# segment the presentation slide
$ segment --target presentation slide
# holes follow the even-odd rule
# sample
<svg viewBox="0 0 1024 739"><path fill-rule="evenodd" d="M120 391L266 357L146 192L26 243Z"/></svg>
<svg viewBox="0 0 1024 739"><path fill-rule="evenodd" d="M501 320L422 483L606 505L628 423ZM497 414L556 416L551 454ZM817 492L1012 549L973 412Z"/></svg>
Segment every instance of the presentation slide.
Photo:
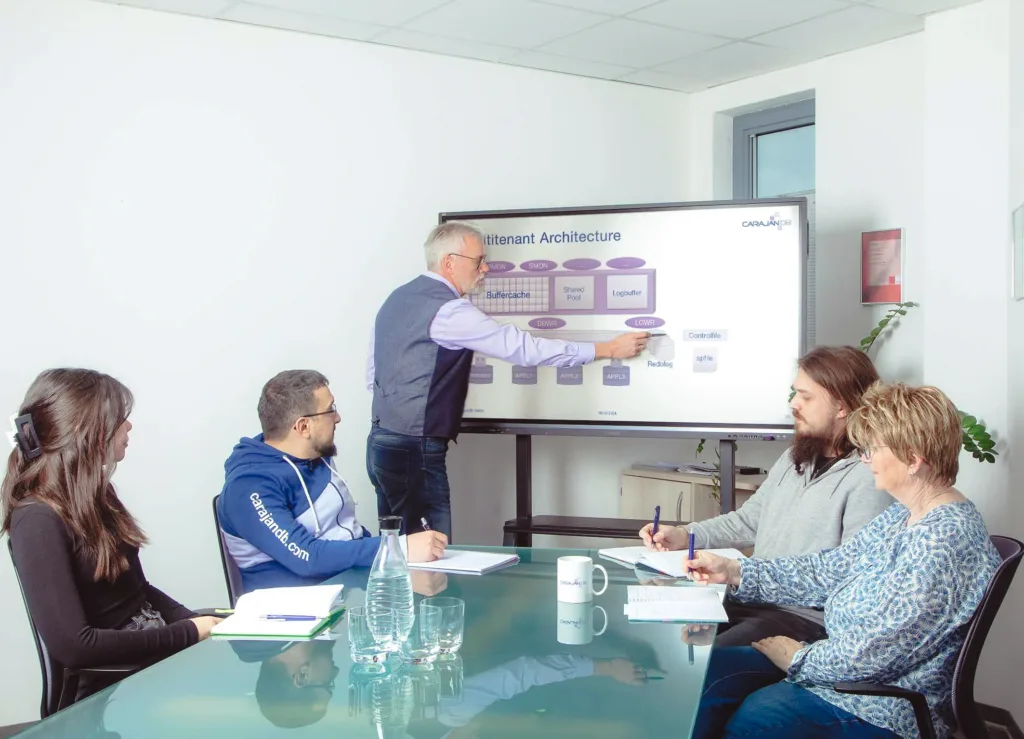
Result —
<svg viewBox="0 0 1024 739"><path fill-rule="evenodd" d="M788 396L802 344L805 249L799 199L785 202L689 205L576 212L555 211L443 214L441 220L467 220L484 231L489 272L481 287L467 298L498 321L513 324L535 336L581 342L604 342L625 331L642 330L654 334L644 354L629 360L605 360L570 368L517 366L479 354L474 357L465 414L466 420L633 425L792 427Z"/></svg>

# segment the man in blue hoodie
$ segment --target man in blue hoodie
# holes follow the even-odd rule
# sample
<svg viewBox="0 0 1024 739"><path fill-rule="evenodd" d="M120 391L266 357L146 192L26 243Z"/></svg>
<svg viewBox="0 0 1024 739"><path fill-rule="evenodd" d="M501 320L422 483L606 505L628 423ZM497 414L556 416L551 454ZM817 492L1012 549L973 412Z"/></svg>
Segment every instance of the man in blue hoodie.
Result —
<svg viewBox="0 0 1024 739"><path fill-rule="evenodd" d="M262 588L322 581L352 567L370 567L379 546L379 537L373 537L356 519L354 500L345 482L329 460L336 456L335 429L340 420L326 377L312 370L292 370L279 373L264 386L257 409L263 432L254 438L242 438L225 464L226 480L217 505L219 521L229 552L241 571L244 592ZM431 561L442 556L448 540L442 532L426 531L400 538L409 561Z"/></svg>

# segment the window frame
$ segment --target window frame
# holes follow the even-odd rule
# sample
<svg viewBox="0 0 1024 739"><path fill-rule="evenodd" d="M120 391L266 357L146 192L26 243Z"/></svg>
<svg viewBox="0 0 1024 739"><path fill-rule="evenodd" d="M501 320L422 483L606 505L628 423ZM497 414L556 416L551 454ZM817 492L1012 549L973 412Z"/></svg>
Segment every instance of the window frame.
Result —
<svg viewBox="0 0 1024 739"><path fill-rule="evenodd" d="M775 133L815 124L815 99L808 99L803 101L774 107L735 117L733 124L733 199L752 199L756 197L754 193L756 157L756 142L759 135Z"/></svg>

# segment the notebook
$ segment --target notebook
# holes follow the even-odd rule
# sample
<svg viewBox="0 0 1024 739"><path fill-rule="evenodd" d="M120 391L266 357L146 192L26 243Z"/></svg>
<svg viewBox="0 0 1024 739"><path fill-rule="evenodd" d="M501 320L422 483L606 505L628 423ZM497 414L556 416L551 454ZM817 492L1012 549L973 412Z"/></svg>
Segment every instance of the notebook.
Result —
<svg viewBox="0 0 1024 739"><path fill-rule="evenodd" d="M414 569L465 574L483 574L511 564L518 563L519 559L518 555L498 552L480 552L468 550L461 550L447 549L440 559L430 562L409 562L410 569Z"/></svg>
<svg viewBox="0 0 1024 739"><path fill-rule="evenodd" d="M724 589L696 586L686 587L627 586L627 602L624 606L624 614L632 621L698 623L702 622L719 623L729 622L723 603L725 593Z"/></svg>
<svg viewBox="0 0 1024 739"><path fill-rule="evenodd" d="M676 578L686 577L687 573L683 568L682 559L683 551L660 552L649 550L642 546L599 549L599 555L628 566L640 565ZM732 559L742 559L746 557L737 549L728 548L726 549L707 549L703 551Z"/></svg>
<svg viewBox="0 0 1024 739"><path fill-rule="evenodd" d="M344 609L342 597L343 584L261 589L241 596L236 603L234 613L211 629L211 636L233 638L260 638L267 637L288 639L313 636L331 623L334 616ZM312 617L299 620L272 619L267 616Z"/></svg>

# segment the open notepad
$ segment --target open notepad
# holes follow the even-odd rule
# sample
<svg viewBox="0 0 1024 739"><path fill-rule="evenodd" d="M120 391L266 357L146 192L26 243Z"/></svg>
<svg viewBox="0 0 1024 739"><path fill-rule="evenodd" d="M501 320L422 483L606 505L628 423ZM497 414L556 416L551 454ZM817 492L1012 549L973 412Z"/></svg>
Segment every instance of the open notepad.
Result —
<svg viewBox="0 0 1024 739"><path fill-rule="evenodd" d="M641 565L670 576L679 578L687 576L687 572L683 570L683 551L660 552L648 550L643 546L627 547L611 548L599 550L599 555L628 566ZM707 552L732 559L742 559L746 556L737 549L706 549Z"/></svg>
<svg viewBox="0 0 1024 739"><path fill-rule="evenodd" d="M409 568L414 569L457 573L464 574L483 574L519 561L518 555L498 552L483 552L464 550L446 549L441 558L431 562L409 562Z"/></svg>
<svg viewBox="0 0 1024 739"><path fill-rule="evenodd" d="M233 614L211 629L211 636L229 638L270 637L287 639L312 636L328 625L334 615L344 609L342 597L343 584L261 589L241 596L236 603ZM267 618L272 616L305 617L300 620Z"/></svg>
<svg viewBox="0 0 1024 739"><path fill-rule="evenodd" d="M627 589L627 602L624 606L624 612L631 621L686 622L708 622L721 623L729 620L723 605L725 589L697 586L684 587L630 586Z"/></svg>

